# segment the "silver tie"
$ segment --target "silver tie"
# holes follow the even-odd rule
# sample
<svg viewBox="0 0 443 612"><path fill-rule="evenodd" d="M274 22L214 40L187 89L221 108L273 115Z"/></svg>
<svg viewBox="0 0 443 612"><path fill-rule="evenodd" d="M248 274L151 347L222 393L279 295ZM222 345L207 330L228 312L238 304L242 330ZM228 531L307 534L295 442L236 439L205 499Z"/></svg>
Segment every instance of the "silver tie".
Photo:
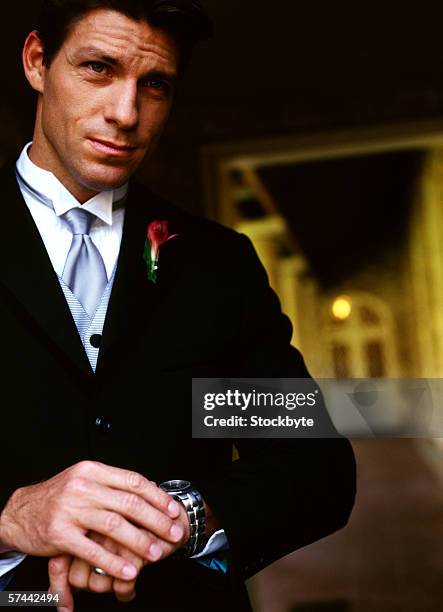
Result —
<svg viewBox="0 0 443 612"><path fill-rule="evenodd" d="M80 208L73 208L61 216L67 223L73 235L71 246L64 267L62 278L80 302L89 316L92 317L101 299L108 282L105 266L99 251L92 241L89 235L91 226L96 217L94 214Z"/></svg>

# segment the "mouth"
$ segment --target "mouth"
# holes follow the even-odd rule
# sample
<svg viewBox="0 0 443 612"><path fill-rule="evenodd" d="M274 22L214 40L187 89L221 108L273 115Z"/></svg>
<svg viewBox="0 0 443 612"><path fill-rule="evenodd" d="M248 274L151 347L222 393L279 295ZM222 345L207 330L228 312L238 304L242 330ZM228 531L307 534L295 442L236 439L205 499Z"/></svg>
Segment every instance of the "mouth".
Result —
<svg viewBox="0 0 443 612"><path fill-rule="evenodd" d="M108 141L97 139L92 138L88 138L88 141L95 150L105 154L113 156L122 157L128 156L134 152L137 147L129 145L117 143L112 141Z"/></svg>

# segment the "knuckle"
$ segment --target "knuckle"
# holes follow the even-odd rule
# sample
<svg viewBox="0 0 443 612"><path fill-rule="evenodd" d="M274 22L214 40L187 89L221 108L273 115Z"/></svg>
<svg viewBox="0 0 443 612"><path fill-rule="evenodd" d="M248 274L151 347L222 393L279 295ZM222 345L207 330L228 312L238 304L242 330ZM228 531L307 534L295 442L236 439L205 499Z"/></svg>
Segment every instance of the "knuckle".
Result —
<svg viewBox="0 0 443 612"><path fill-rule="evenodd" d="M85 557L87 561L90 565L98 566L101 567L100 561L101 559L100 549L99 548L94 546L90 546L85 552Z"/></svg>
<svg viewBox="0 0 443 612"><path fill-rule="evenodd" d="M63 560L60 558L51 558L48 563L48 568L50 573L53 574L58 575L62 573L64 569L65 565Z"/></svg>
<svg viewBox="0 0 443 612"><path fill-rule="evenodd" d="M132 515L139 515L142 509L142 501L137 495L133 494L126 494L124 500L124 510Z"/></svg>
<svg viewBox="0 0 443 612"><path fill-rule="evenodd" d="M83 568L83 562L78 561L75 565L71 567L69 574L69 581L71 585L77 588L84 588L86 585Z"/></svg>
<svg viewBox="0 0 443 612"><path fill-rule="evenodd" d="M120 528L122 524L122 517L115 513L109 513L106 517L104 523L104 529L107 534L112 534Z"/></svg>
<svg viewBox="0 0 443 612"><path fill-rule="evenodd" d="M156 529L162 533L169 533L170 528L172 527L173 523L172 519L171 519L165 515L159 512L155 515L154 521L156 526Z"/></svg>
<svg viewBox="0 0 443 612"><path fill-rule="evenodd" d="M112 590L112 579L105 577L99 577L99 580L92 579L89 583L89 587L91 591L99 593L105 593Z"/></svg>
<svg viewBox="0 0 443 612"><path fill-rule="evenodd" d="M135 581L127 582L118 579L114 581L114 592L119 595L122 596L127 596L132 594L134 590L135 585Z"/></svg>
<svg viewBox="0 0 443 612"><path fill-rule="evenodd" d="M83 588L85 585L83 580L80 574L74 572L70 574L70 578L69 581L71 585L72 586L79 589Z"/></svg>
<svg viewBox="0 0 443 612"><path fill-rule="evenodd" d="M96 462L89 460L83 460L74 465L74 469L73 471L77 474L81 476L88 476L94 468L96 466Z"/></svg>
<svg viewBox="0 0 443 612"><path fill-rule="evenodd" d="M85 492L87 488L87 483L86 479L80 476L72 476L66 483L65 488L65 492L73 494L81 494Z"/></svg>
<svg viewBox="0 0 443 612"><path fill-rule="evenodd" d="M156 541L154 537L153 537L148 533L144 529L138 539L138 545L139 549L142 553L142 558L145 557L146 552L151 544L152 544ZM139 561L139 559L136 560Z"/></svg>
<svg viewBox="0 0 443 612"><path fill-rule="evenodd" d="M129 487L135 490L139 490L143 488L147 483L148 481L143 476L136 472L132 471L130 471L127 476L127 483Z"/></svg>

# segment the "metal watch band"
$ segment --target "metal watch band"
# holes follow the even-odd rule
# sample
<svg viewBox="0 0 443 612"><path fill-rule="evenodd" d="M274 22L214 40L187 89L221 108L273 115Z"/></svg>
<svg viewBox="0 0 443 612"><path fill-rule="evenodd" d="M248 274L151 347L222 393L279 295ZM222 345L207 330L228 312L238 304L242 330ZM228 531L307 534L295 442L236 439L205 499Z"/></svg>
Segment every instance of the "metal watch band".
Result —
<svg viewBox="0 0 443 612"><path fill-rule="evenodd" d="M189 481L177 480L163 482L159 486L172 497L183 504L188 516L190 527L190 536L186 545L178 552L180 557L190 557L202 551L206 543L206 539L205 534L206 524L203 500L199 492L193 488Z"/></svg>

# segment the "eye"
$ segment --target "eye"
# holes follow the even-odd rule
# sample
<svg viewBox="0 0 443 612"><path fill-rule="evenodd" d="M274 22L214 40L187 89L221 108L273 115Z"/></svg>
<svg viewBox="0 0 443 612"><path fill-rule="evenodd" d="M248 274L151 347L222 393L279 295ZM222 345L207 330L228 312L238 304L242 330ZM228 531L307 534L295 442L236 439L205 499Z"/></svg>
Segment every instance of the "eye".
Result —
<svg viewBox="0 0 443 612"><path fill-rule="evenodd" d="M143 87L147 87L161 92L168 93L170 89L170 87L169 83L160 79L151 78L143 81L142 84Z"/></svg>
<svg viewBox="0 0 443 612"><path fill-rule="evenodd" d="M107 68L105 64L101 62L96 61L92 61L87 63L87 66L94 72L98 74L102 74L106 72Z"/></svg>

